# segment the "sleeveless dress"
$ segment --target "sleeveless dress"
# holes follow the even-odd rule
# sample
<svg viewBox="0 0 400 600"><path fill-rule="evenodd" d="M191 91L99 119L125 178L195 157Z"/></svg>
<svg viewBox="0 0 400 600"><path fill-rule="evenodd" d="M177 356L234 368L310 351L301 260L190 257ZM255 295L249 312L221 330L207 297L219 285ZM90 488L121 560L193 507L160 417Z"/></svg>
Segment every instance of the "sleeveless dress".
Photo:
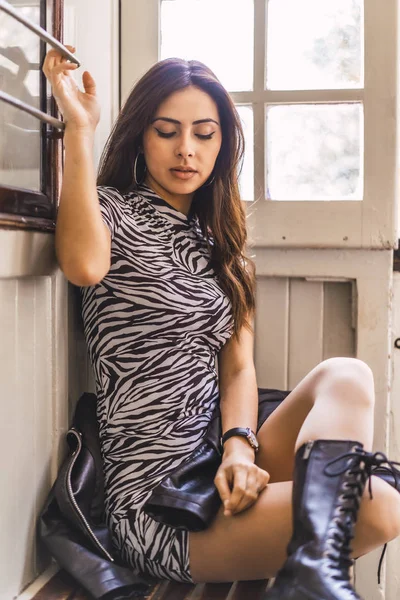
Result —
<svg viewBox="0 0 400 600"><path fill-rule="evenodd" d="M117 553L138 574L144 573L159 578L193 583L189 567L188 533L157 522L142 511L142 506L160 480L179 465L201 442L219 396L216 355L233 333L232 307L209 264L209 253L196 216L181 213L143 183L138 190L123 194L113 187L101 186L97 188L102 218L112 233L111 268L102 281L95 285L80 288L85 338L95 377L100 441L104 466L106 519ZM136 517L130 526L127 514L130 509Z"/></svg>

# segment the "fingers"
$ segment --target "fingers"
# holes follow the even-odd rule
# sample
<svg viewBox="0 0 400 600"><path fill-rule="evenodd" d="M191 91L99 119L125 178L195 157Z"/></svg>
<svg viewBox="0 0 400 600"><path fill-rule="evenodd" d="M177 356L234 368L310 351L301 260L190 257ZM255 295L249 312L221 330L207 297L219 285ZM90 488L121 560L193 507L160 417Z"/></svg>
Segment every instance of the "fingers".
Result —
<svg viewBox="0 0 400 600"><path fill-rule="evenodd" d="M240 466L234 466L233 469L234 476L232 492L228 503L225 504L225 509L232 514L236 512L239 506L244 502L246 502L249 492L251 493L247 488L247 469Z"/></svg>
<svg viewBox="0 0 400 600"><path fill-rule="evenodd" d="M51 48L47 53L44 60L42 69L46 76L49 77L53 71L55 67L59 65L64 63L69 64L75 64L73 63L67 63L68 59L62 55L58 49ZM64 45L68 50L73 53L75 51L75 47L71 45Z"/></svg>
<svg viewBox="0 0 400 600"><path fill-rule="evenodd" d="M227 477L227 470L220 468L217 473L214 479L214 483L219 493L222 503L225 505L226 502L228 502L231 494L231 492Z"/></svg>
<svg viewBox="0 0 400 600"><path fill-rule="evenodd" d="M96 95L96 86L95 81L88 71L83 72L82 80L85 91L87 94Z"/></svg>
<svg viewBox="0 0 400 600"><path fill-rule="evenodd" d="M260 493L267 486L270 476L268 472L254 465L240 465L237 464L232 467L233 479L232 490L228 499L224 501L225 510L224 514L227 516L237 514L248 508L257 501Z"/></svg>

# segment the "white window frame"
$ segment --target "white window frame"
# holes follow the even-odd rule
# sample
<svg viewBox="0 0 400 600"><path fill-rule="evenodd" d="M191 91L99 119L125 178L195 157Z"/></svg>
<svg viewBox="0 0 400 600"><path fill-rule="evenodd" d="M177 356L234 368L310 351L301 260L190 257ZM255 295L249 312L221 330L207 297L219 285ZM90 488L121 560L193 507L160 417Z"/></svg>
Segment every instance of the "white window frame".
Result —
<svg viewBox="0 0 400 600"><path fill-rule="evenodd" d="M397 216L397 189L398 155L396 139L398 94L397 85L397 61L398 0L364 0L365 85L363 89L349 89L290 91L273 91L264 89L267 21L267 0L254 0L254 92L230 92L235 104L252 104L254 109L254 200L247 203L249 242L258 246L268 247L345 248L378 248L393 249L398 247ZM364 199L360 201L283 201L265 200L265 113L267 104L332 103L337 102L363 102L364 111ZM121 95L124 101L138 78L160 59L160 14L161 0L121 0L121 9L124 16L121 23L121 38L125 48L131 44L129 65L125 64L121 73Z"/></svg>

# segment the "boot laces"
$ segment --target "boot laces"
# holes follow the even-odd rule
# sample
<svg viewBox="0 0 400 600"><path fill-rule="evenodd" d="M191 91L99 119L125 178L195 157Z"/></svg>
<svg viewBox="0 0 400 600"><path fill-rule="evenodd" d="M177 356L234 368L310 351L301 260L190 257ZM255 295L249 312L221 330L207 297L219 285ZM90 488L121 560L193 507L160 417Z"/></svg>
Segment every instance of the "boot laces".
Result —
<svg viewBox="0 0 400 600"><path fill-rule="evenodd" d="M372 490L372 480L373 468L388 465L385 469L392 472L397 489L398 483L398 473L394 465L400 465L400 462L390 461L383 452L368 452L355 445L350 452L344 453L327 463L324 469L325 474L332 477L346 473L350 476L343 484L342 488L349 491L340 495L339 499L345 501L336 508L331 529L331 536L327 541L332 548L332 552L327 551L326 555L337 563L339 569L349 569L354 562L350 557L352 550L350 543L354 535L354 528L364 487L367 479L370 498L373 499ZM330 466L348 457L345 467L337 471L329 471ZM380 571L387 544L385 544L378 568L378 583L380 583ZM339 518L339 513L344 513L344 520Z"/></svg>

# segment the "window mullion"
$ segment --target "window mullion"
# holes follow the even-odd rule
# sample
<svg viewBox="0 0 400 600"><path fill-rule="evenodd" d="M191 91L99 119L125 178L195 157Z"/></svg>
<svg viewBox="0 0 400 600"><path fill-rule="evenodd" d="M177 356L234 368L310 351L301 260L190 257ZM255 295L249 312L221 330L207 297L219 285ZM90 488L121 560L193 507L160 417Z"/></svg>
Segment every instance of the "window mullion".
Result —
<svg viewBox="0 0 400 600"><path fill-rule="evenodd" d="M254 92L253 96L254 124L254 199L265 199L265 176L264 172L265 164L265 129L264 92L265 84L266 44L267 20L266 0L254 0Z"/></svg>

